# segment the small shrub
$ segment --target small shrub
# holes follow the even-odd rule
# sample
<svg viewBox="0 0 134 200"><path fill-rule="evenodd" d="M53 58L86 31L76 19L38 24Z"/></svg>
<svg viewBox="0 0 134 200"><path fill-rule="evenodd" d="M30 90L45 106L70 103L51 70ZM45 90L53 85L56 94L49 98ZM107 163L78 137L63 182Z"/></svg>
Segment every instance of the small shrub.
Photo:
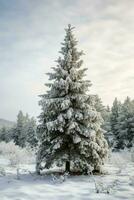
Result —
<svg viewBox="0 0 134 200"><path fill-rule="evenodd" d="M59 176L55 176L54 174L51 175L52 181L51 179L52 183L56 184L54 183L62 183L66 181L69 175L68 173L64 173L64 174Z"/></svg>
<svg viewBox="0 0 134 200"><path fill-rule="evenodd" d="M21 164L26 164L35 162L35 158L33 150L32 150L29 148L22 148L16 145L15 145L13 141L12 141L8 143L2 142L0 144L0 153L2 156L10 161L10 165L13 166Z"/></svg>

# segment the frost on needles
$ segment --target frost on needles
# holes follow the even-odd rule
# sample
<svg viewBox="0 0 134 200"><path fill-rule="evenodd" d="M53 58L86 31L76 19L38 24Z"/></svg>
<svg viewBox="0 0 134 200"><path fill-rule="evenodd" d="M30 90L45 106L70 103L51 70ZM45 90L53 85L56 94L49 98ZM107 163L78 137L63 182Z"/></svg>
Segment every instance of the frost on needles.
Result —
<svg viewBox="0 0 134 200"><path fill-rule="evenodd" d="M62 56L58 58L56 67L53 67L53 72L48 74L50 82L46 85L50 88L45 95L41 95L41 99L39 103L42 109L42 111L39 117L40 119L40 124L38 128L40 136L40 143L39 150L37 156L37 160L36 169L38 173L45 168L50 168L54 164L61 167L65 167L65 171L76 170L82 172L86 172L92 167L94 170L99 172L107 156L108 146L103 134L103 130L101 129L102 119L101 115L95 109L93 101L91 95L87 94L87 93L92 83L88 80L85 80L85 76L86 68L81 68L84 61L80 59L84 52L77 50L77 42L73 34L73 28L70 24L65 30L66 34L60 52Z"/></svg>

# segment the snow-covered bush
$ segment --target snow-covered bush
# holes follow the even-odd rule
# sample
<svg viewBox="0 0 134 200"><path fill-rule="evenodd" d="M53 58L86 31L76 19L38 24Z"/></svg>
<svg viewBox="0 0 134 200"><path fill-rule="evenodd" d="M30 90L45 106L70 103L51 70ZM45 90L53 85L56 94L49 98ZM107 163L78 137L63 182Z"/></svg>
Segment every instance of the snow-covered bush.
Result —
<svg viewBox="0 0 134 200"><path fill-rule="evenodd" d="M88 173L91 181L91 179L92 179L94 183L95 188L95 192L98 193L104 193L109 194L114 190L117 185L118 180L115 180L113 181L109 184L105 182L105 181L101 179L101 176L99 179L95 177L95 175L93 173L93 169L94 168L90 167Z"/></svg>
<svg viewBox="0 0 134 200"><path fill-rule="evenodd" d="M16 145L15 145L13 141L12 141L8 143L2 142L0 144L0 153L3 157L7 158L10 162L10 165L14 166L15 165L27 163L33 163L35 160L35 158L33 150L32 149L32 152L30 148L22 148Z"/></svg>
<svg viewBox="0 0 134 200"><path fill-rule="evenodd" d="M104 180L102 181L99 180L95 182L95 189L96 193L104 193L109 194L116 190L116 188L118 184L118 180L117 179L113 181L109 184L105 183Z"/></svg>
<svg viewBox="0 0 134 200"><path fill-rule="evenodd" d="M52 179L52 183L55 183L53 184L58 183L62 183L66 181L69 175L69 173L64 173L64 174L59 176L55 176L54 174L51 175Z"/></svg>

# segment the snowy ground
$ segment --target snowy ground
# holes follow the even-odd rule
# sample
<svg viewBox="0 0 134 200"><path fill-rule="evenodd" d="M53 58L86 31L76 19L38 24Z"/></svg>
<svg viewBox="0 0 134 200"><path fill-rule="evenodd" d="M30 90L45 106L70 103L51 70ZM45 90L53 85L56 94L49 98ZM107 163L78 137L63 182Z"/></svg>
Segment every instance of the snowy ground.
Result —
<svg viewBox="0 0 134 200"><path fill-rule="evenodd" d="M110 162L105 166L108 172L106 175L100 176L72 176L68 177L64 182L62 175L55 180L53 180L53 177L49 175L37 176L34 173L34 164L25 165L21 165L19 172L17 177L17 171L15 167L11 167L7 159L4 159L1 155L0 160L0 200L97 200L134 200L134 163L128 158L122 158L125 156L119 156L119 154L114 153L114 155ZM96 187L99 193L96 193L95 184L96 182Z"/></svg>

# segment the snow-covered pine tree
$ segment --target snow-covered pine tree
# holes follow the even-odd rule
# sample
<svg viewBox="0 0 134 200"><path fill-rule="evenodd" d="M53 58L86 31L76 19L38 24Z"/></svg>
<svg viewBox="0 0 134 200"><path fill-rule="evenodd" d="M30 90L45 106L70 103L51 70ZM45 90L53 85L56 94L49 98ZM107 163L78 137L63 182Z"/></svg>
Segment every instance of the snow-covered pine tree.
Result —
<svg viewBox="0 0 134 200"><path fill-rule="evenodd" d="M115 98L113 102L113 104L111 110L110 122L111 130L113 137L113 144L114 148L118 148L117 141L118 143L119 128L119 119L121 111L121 106L122 108L121 102L117 100L119 99Z"/></svg>
<svg viewBox="0 0 134 200"><path fill-rule="evenodd" d="M94 106L97 112L101 113L101 115L103 119L104 120L105 120L106 110L106 109L102 102L101 98L97 95L93 95L94 101L95 101Z"/></svg>
<svg viewBox="0 0 134 200"><path fill-rule="evenodd" d="M103 116L104 122L103 126L102 126L105 131L106 131L105 134L104 133L106 140L107 138L108 144L110 147L113 145L113 135L111 129L110 119L111 115L111 111L109 106L107 106L106 108L105 106L105 111L103 115L104 117Z"/></svg>
<svg viewBox="0 0 134 200"><path fill-rule="evenodd" d="M111 147L112 139L111 133L110 118L110 114L111 114L109 106L105 107L102 102L101 98L97 95L93 95L94 101L95 99L95 103L94 105L97 112L101 113L102 119L103 117L103 122L101 127L105 130L105 134L104 134L106 139L107 139L108 142Z"/></svg>
<svg viewBox="0 0 134 200"><path fill-rule="evenodd" d="M54 67L52 73L48 73L51 83L45 84L50 88L45 95L41 95L41 99L40 104L42 108L42 112L40 116L40 122L39 129L41 137L40 140L40 145L37 157L37 162L36 169L38 174L44 168L50 168L54 163L58 166L65 166L65 170L69 172L71 168L79 170L83 172L88 170L92 166L94 170L100 171L108 152L108 146L103 134L101 127L102 119L100 114L96 111L89 95L87 95L87 91L91 85L90 81L84 79L86 68L80 68L83 62L80 58L83 54L83 52L77 50L77 42L73 34L73 28L69 24L67 29L65 29L66 33L64 41L60 52L63 55L57 61L57 67Z"/></svg>
<svg viewBox="0 0 134 200"><path fill-rule="evenodd" d="M122 107L118 120L118 125L119 123L118 128L117 141L116 144L117 142L117 147L120 149L129 148L133 146L134 138L134 105L132 100L128 97L127 97L122 105Z"/></svg>
<svg viewBox="0 0 134 200"><path fill-rule="evenodd" d="M13 138L16 145L18 145L22 147L26 146L25 145L25 137L26 137L24 128L25 120L25 116L24 116L22 111L19 111L18 115L17 116L17 122L16 126L14 130L14 138Z"/></svg>
<svg viewBox="0 0 134 200"><path fill-rule="evenodd" d="M18 115L17 116L17 122L15 128L13 128L13 133L14 131L13 138L13 139L16 145L18 145L22 147L24 147L28 144L29 146L33 147L37 146L37 142L38 142L37 138L36 129L36 120L35 122L34 118L30 118L28 114L24 115L22 111L19 111Z"/></svg>
<svg viewBox="0 0 134 200"><path fill-rule="evenodd" d="M26 141L31 148L35 148L37 146L38 142L36 131L37 128L35 119L32 117L33 118L28 118L28 120L26 126L26 133L27 137L26 135Z"/></svg>
<svg viewBox="0 0 134 200"><path fill-rule="evenodd" d="M7 135L8 131L6 127L3 126L0 130L0 142L3 141L7 142Z"/></svg>

